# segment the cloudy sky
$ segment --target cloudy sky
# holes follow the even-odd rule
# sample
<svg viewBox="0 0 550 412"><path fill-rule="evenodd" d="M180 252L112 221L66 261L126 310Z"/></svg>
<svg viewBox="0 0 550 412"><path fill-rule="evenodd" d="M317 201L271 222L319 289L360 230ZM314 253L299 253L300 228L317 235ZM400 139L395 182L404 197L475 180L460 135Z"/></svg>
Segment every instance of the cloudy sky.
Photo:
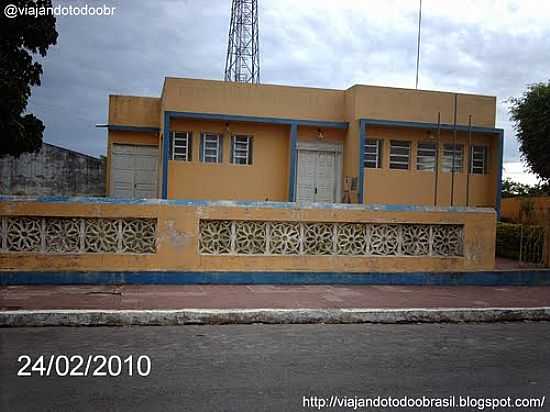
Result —
<svg viewBox="0 0 550 412"><path fill-rule="evenodd" d="M94 127L98 123L106 123L108 94L125 94L159 96L164 76L223 79L231 0L143 0L57 1L53 4L72 4L105 5L117 7L113 17L57 17L58 44L50 49L45 60L42 86L34 90L29 106L46 124L45 141L96 156L106 153L106 130ZM415 77L418 0L259 0L261 67L262 83L311 86L329 88L347 88L355 83L415 88ZM497 126L505 129L505 174L527 182L537 181L523 172L506 101L509 97L520 95L528 84L550 80L550 2L534 0L465 1L424 0L422 14L422 42L419 88L426 89L478 93L498 96Z"/></svg>

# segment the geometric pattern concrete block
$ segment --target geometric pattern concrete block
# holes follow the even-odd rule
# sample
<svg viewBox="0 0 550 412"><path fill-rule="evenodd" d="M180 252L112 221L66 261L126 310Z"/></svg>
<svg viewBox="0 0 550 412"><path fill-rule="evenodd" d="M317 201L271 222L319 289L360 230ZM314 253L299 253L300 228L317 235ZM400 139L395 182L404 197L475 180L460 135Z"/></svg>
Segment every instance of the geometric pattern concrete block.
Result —
<svg viewBox="0 0 550 412"><path fill-rule="evenodd" d="M463 240L464 226L457 224L427 224L405 223L388 224L368 223L324 223L211 220L200 220L200 229L199 250L202 255L233 255L338 256L413 256L458 257L463 256Z"/></svg>
<svg viewBox="0 0 550 412"><path fill-rule="evenodd" d="M78 254L89 253L140 254L156 253L156 219L130 218L81 218L18 216L1 216L1 240L0 249L1 253L10 252L34 252L44 254Z"/></svg>

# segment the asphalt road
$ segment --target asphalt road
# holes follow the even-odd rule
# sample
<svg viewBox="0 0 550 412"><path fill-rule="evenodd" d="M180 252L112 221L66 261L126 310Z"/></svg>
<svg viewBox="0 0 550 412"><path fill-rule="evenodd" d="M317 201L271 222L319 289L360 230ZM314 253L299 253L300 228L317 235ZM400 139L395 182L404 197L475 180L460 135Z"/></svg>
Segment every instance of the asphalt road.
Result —
<svg viewBox="0 0 550 412"><path fill-rule="evenodd" d="M523 397L546 396L545 408L536 410L550 410L550 323L383 325L256 325L104 328L0 328L0 411L38 410L72 411L91 410L146 411L192 410L201 411L264 411L303 410L303 396L422 396ZM18 356L27 354L34 360L40 355L60 354L75 355L149 355L153 363L149 377L40 377L38 368L31 377L18 377Z"/></svg>

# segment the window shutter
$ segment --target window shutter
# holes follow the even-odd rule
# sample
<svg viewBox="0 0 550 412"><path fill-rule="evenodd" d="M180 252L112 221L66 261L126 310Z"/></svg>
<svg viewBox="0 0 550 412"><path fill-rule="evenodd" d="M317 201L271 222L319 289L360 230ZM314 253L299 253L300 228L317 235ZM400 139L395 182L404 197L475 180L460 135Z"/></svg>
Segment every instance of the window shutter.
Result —
<svg viewBox="0 0 550 412"><path fill-rule="evenodd" d="M171 160L173 160L173 151L174 137L175 131L172 131L168 134L170 135L169 152L168 158Z"/></svg>
<svg viewBox="0 0 550 412"><path fill-rule="evenodd" d="M218 161L218 163L223 163L223 144L224 138L223 140L223 135L218 135L219 143Z"/></svg>
<svg viewBox="0 0 550 412"><path fill-rule="evenodd" d="M204 160L204 133L201 133L200 138L200 143L199 158L202 163Z"/></svg>

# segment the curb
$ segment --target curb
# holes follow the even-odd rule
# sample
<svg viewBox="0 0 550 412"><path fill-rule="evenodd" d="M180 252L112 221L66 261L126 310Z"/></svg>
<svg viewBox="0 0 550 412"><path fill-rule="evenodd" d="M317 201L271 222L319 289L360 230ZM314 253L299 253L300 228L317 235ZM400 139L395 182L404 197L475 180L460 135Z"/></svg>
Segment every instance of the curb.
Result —
<svg viewBox="0 0 550 412"><path fill-rule="evenodd" d="M531 321L550 321L550 307L536 307L534 308L449 308L373 309L192 309L170 310L60 310L4 311L0 312L0 327L70 326L151 326L249 324L259 323L268 324L317 324L321 323L334 324L375 323L389 324L410 323L453 323L476 322Z"/></svg>

